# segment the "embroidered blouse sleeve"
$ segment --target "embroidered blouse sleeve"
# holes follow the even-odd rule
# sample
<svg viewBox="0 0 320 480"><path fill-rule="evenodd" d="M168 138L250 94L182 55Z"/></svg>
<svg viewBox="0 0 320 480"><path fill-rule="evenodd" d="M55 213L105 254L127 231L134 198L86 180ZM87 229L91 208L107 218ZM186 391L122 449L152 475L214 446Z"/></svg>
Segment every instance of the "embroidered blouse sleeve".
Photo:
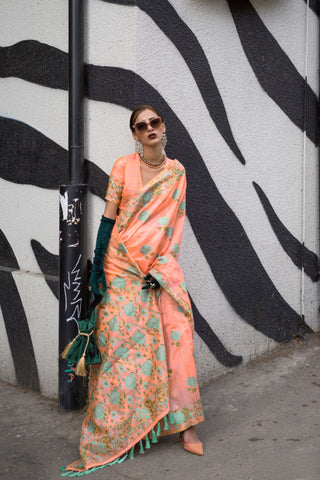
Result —
<svg viewBox="0 0 320 480"><path fill-rule="evenodd" d="M121 157L114 163L109 179L105 199L110 201L119 202L121 201L121 198L124 184L125 168L125 157Z"/></svg>

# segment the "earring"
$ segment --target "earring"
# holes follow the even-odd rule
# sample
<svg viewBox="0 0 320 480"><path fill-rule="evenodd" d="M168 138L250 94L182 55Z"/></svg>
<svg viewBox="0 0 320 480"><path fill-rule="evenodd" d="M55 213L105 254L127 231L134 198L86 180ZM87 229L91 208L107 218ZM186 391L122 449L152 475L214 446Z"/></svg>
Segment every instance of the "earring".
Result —
<svg viewBox="0 0 320 480"><path fill-rule="evenodd" d="M142 156L143 154L143 146L141 142L140 141L136 141L135 144L135 146L136 152Z"/></svg>
<svg viewBox="0 0 320 480"><path fill-rule="evenodd" d="M163 135L161 141L162 146L163 150L164 150L167 144L167 137L166 133L163 133Z"/></svg>

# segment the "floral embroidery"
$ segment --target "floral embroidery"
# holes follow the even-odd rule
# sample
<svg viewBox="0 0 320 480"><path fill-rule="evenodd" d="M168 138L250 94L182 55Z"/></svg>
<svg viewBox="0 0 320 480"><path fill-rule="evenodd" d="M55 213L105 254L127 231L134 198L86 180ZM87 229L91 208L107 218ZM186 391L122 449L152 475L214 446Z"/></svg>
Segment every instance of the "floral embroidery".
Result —
<svg viewBox="0 0 320 480"><path fill-rule="evenodd" d="M106 194L105 199L108 200L113 201L120 202L121 198L121 195L123 187L123 182L120 181L112 175L110 175Z"/></svg>

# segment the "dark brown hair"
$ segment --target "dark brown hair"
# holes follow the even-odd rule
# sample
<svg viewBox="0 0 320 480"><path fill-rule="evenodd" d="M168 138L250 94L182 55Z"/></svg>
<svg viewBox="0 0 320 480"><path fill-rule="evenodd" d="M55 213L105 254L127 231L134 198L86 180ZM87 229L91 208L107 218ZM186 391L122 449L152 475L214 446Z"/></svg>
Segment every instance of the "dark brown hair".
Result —
<svg viewBox="0 0 320 480"><path fill-rule="evenodd" d="M132 131L134 131L134 124L138 116L144 111L148 109L148 110L152 110L154 113L160 117L163 122L163 118L162 116L156 108L150 105L139 105L141 106L137 106L133 111L131 115L129 124Z"/></svg>

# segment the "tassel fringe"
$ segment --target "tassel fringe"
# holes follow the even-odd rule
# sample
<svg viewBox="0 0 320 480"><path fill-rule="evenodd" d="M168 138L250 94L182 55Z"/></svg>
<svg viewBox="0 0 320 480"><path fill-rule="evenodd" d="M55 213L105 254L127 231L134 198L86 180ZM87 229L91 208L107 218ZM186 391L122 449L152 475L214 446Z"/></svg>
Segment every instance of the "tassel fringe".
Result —
<svg viewBox="0 0 320 480"><path fill-rule="evenodd" d="M79 336L83 336L87 337L87 339L85 347L83 353L76 366L75 374L79 376L86 377L87 373L85 361L86 354L90 339L90 337L93 333L93 329L90 333L79 332L77 336L70 342L68 344L64 349L60 356L65 359L68 355L69 351L76 340Z"/></svg>
<svg viewBox="0 0 320 480"><path fill-rule="evenodd" d="M140 454L144 454L145 453L144 450L142 440L141 439L139 443L140 443L139 455Z"/></svg>
<svg viewBox="0 0 320 480"><path fill-rule="evenodd" d="M60 355L63 359L65 359L70 349L79 335L77 335L72 341L67 344L63 351Z"/></svg>
<svg viewBox="0 0 320 480"><path fill-rule="evenodd" d="M75 374L79 376L86 377L87 373L87 372L85 364L85 355L84 353L78 362L76 366Z"/></svg>
<svg viewBox="0 0 320 480"><path fill-rule="evenodd" d="M164 429L165 431L169 430L168 420L167 418L167 414L164 418Z"/></svg>
<svg viewBox="0 0 320 480"><path fill-rule="evenodd" d="M152 440L151 440L153 444L158 442L156 434L153 428L152 430Z"/></svg>
<svg viewBox="0 0 320 480"><path fill-rule="evenodd" d="M150 441L148 435L148 433L145 438L145 447L146 449L150 449L151 448Z"/></svg>
<svg viewBox="0 0 320 480"><path fill-rule="evenodd" d="M136 445L139 445L139 454L145 454L142 438L137 444L131 447L131 449L122 456L109 463L79 472L75 471L67 471L63 466L60 470L62 471L61 476L70 478L85 475L106 467L111 466L118 463L119 464L123 463L127 457L130 459L134 459L134 450ZM145 437L145 449L150 449L151 447L149 436L151 433L151 443L154 444L158 442L158 438L161 433L161 420L157 423L157 427L156 432L153 427L150 432ZM164 416L162 419L164 423L163 430L166 431L169 429L169 424L175 424L173 416L170 411L169 414ZM77 365L77 369L81 370L83 367L85 370L85 355L83 355L79 361ZM81 373L76 373L77 375L81 375Z"/></svg>
<svg viewBox="0 0 320 480"><path fill-rule="evenodd" d="M117 463L120 464L124 462L128 456L128 453L125 453L124 455L111 462L104 465L99 466L83 471L78 472L76 471L67 471L64 467L60 469L64 472L60 475L68 478L77 477L91 473L92 473L100 469L104 468L108 466L111 466Z"/></svg>
<svg viewBox="0 0 320 480"><path fill-rule="evenodd" d="M87 348L89 343L90 337L93 332L92 330L90 334L80 332L79 335L83 335L87 337L86 345L83 353L80 359L77 364L75 372L75 374L79 376L85 377L87 376L87 372L85 363L85 359Z"/></svg>
<svg viewBox="0 0 320 480"><path fill-rule="evenodd" d="M134 459L134 447L136 446L133 446L130 451L129 456L130 461L132 459Z"/></svg>

